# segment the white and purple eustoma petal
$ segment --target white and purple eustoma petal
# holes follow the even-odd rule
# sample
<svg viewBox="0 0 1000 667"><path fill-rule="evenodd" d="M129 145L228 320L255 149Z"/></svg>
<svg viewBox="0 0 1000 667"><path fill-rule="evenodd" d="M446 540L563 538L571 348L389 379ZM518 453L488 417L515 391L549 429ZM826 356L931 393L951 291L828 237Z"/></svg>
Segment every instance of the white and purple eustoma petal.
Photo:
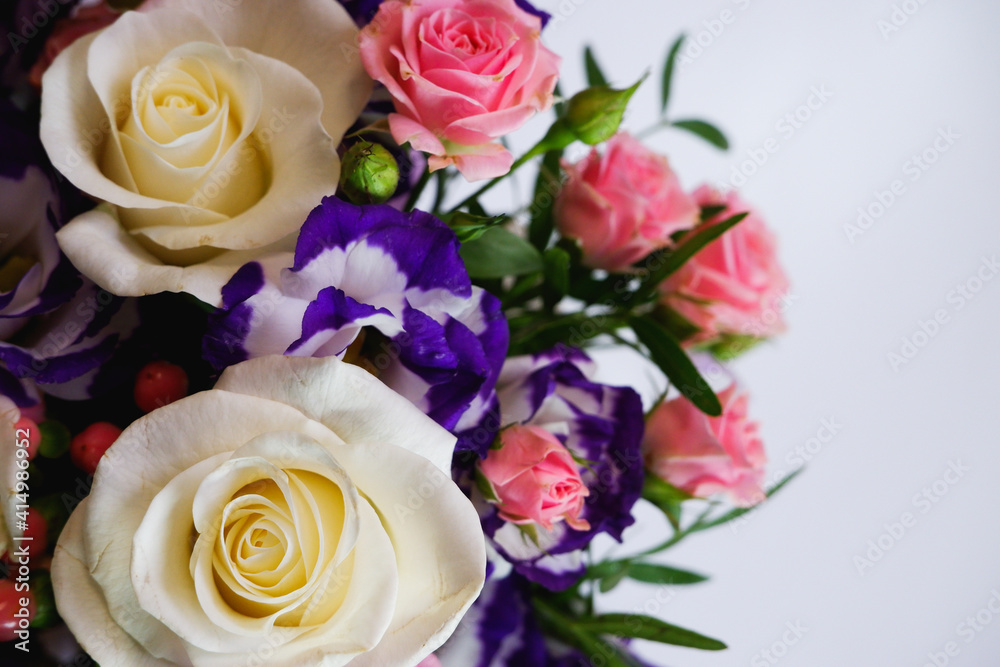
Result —
<svg viewBox="0 0 1000 667"><path fill-rule="evenodd" d="M249 358L272 354L319 357L335 355L368 368L391 388L406 397L446 429L458 431L474 427L493 402L494 387L507 350L508 328L497 298L472 284L459 254L457 237L443 222L425 212L403 213L387 205L356 206L328 196L308 217L301 230L294 255L275 255L243 266L222 290L223 306L211 316L204 344L205 359L220 369Z"/></svg>
<svg viewBox="0 0 1000 667"><path fill-rule="evenodd" d="M138 323L135 307L83 280L60 251L54 235L59 226L75 212L77 194L61 191L39 142L36 127L16 108L4 102L0 107L0 133L5 149L0 154L0 283L0 391L23 407L37 403L36 389L63 398L85 398L100 367L111 358L119 342L130 334Z"/></svg>
<svg viewBox="0 0 1000 667"><path fill-rule="evenodd" d="M644 424L641 400L633 388L604 385L593 381L594 364L582 351L561 346L546 353L510 358L504 365L497 387L502 425L524 424L542 427L560 439L580 465L580 475L589 492L580 516L591 527L586 530L573 529L564 521L553 524L551 531L537 524L532 537L520 527L501 518L493 505L483 504L483 526L498 552L511 563L518 573L552 590L563 590L578 581L584 570L583 551L597 533L607 533L620 542L623 530L634 522L631 511L641 494L644 478L641 445Z"/></svg>
<svg viewBox="0 0 1000 667"><path fill-rule="evenodd" d="M502 578L494 577L488 579L480 596L467 613L455 633L436 653L443 667L550 667L550 658L545 639L538 627L527 592L527 581L514 574Z"/></svg>

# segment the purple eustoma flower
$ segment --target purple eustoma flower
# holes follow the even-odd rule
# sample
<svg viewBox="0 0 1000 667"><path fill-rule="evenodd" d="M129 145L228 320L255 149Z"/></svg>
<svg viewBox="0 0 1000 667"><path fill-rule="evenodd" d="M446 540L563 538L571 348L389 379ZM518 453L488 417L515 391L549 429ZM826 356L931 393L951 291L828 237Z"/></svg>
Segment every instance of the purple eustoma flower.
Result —
<svg viewBox="0 0 1000 667"><path fill-rule="evenodd" d="M550 658L545 639L538 628L527 592L527 582L515 574L503 578L493 577L488 579L481 594L463 619L458 631L436 653L444 667L549 667Z"/></svg>
<svg viewBox="0 0 1000 667"><path fill-rule="evenodd" d="M120 341L132 333L139 320L133 303L128 304L82 279L58 248L54 232L74 211L61 191L46 160L33 125L18 109L6 103L0 105L0 133L5 149L0 155L0 278L0 391L23 407L37 402L37 389L61 398L78 399L89 398L91 386L101 366L110 359Z"/></svg>
<svg viewBox="0 0 1000 667"><path fill-rule="evenodd" d="M389 206L355 206L329 196L309 216L301 229L294 255L276 255L243 266L223 289L223 307L212 316L204 343L205 358L220 369L251 357L273 354L300 356L339 356L369 369L390 387L413 402L444 427L459 432L474 426L496 399L492 392L507 350L508 329L498 299L472 284L458 252L458 242L453 232L438 219L425 212L403 213Z"/></svg>
<svg viewBox="0 0 1000 667"><path fill-rule="evenodd" d="M619 541L624 529L633 523L632 507L640 497L644 478L640 446L643 430L643 414L640 397L632 388L609 386L592 381L594 364L582 351L561 346L549 352L530 356L513 357L505 363L497 387L502 425L523 424L541 427L557 437L580 464L580 475L589 492L579 518L589 523L589 529L581 530L570 527L565 521L553 524L551 531L535 524L531 532L500 517L493 504L481 503L484 529L499 553L512 564L518 573L553 590L562 590L576 582L583 573L582 551L598 533L607 533Z"/></svg>

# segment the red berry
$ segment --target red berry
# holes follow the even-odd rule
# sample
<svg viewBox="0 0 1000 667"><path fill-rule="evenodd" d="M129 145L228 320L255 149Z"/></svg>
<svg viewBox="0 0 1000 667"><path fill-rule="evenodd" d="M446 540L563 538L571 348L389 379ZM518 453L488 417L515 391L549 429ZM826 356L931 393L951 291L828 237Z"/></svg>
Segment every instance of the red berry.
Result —
<svg viewBox="0 0 1000 667"><path fill-rule="evenodd" d="M187 395L188 385L187 375L183 368L165 361L154 361L143 367L137 375L134 390L134 399L138 407L146 413L180 399Z"/></svg>
<svg viewBox="0 0 1000 667"><path fill-rule="evenodd" d="M33 595L28 590L20 591L16 590L16 582L12 579L2 579L0 583L0 642L12 641L19 636L15 633L19 630L28 630L28 625L35 615L36 609ZM27 617L16 615L22 612L22 599L26 599L28 612Z"/></svg>
<svg viewBox="0 0 1000 667"><path fill-rule="evenodd" d="M27 417L22 415L18 421L14 425L16 440L19 442L23 440L27 441L28 460L34 459L37 453L41 440L41 433L39 428L35 421Z"/></svg>
<svg viewBox="0 0 1000 667"><path fill-rule="evenodd" d="M106 422L97 422L89 426L83 431L73 438L70 444L70 453L72 461L77 467L91 475L95 473L100 459L123 431L113 424Z"/></svg>
<svg viewBox="0 0 1000 667"><path fill-rule="evenodd" d="M47 541L48 524L43 515L36 508L29 508L27 511L26 527L23 534L25 538L31 538L19 543L26 547L29 560L34 560L44 555L48 546Z"/></svg>

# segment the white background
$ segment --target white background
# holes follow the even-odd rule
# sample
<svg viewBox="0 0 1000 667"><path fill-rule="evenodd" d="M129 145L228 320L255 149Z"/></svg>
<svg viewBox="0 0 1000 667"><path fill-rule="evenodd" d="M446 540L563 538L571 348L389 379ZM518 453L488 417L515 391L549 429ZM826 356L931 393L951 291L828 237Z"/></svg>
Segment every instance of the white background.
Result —
<svg viewBox="0 0 1000 667"><path fill-rule="evenodd" d="M639 650L657 664L676 667L781 665L786 667L903 666L946 665L984 667L1000 664L1000 617L986 608L1000 583L1000 445L997 438L1000 359L995 346L1000 320L1000 278L976 283L983 260L1000 256L997 208L999 126L1000 4L987 0L908 0L898 31L885 31L894 11L892 0L848 0L826 3L785 0L538 0L537 4L558 14L543 39L564 58L563 91L582 88L581 46L591 43L612 80L626 85L651 66L653 75L636 96L626 125L635 131L653 123L657 114L659 69L669 43L683 30L695 45L675 81L672 116L710 118L729 134L733 147L725 154L676 130L657 134L648 143L667 154L686 185L724 181L771 137L779 147L747 180L741 190L764 212L780 237L781 255L793 282L788 335L738 360L735 370L752 393L751 412L761 421L774 475L793 469L788 457L818 436L825 418L842 426L813 453L807 472L746 523L697 536L664 555L664 561L712 575L709 584L668 590L626 584L606 603L619 608L652 610L666 620L721 638L731 646L720 654L645 645ZM905 190L852 242L844 230L897 179ZM647 513L630 538L650 542L666 529L654 513ZM609 377L642 384L648 371L635 365L610 369ZM893 369L888 354L902 352L904 337L924 344L911 359ZM891 548L861 574L858 562L879 539ZM949 129L958 136L944 153L933 149L936 135ZM916 178L910 158L925 153L936 161ZM917 333L941 309L944 322L933 337ZM914 519L898 540L886 530L906 513ZM814 87L829 90L829 100L802 110ZM797 111L804 120L791 136L777 124ZM952 462L969 468L954 485L942 481ZM541 131L541 120L515 137L523 148ZM913 498L936 483L941 494L932 505ZM966 283L981 290L965 303L953 290ZM982 610L979 632L961 624ZM800 639L787 632L787 624L800 625ZM950 641L958 655L942 654Z"/></svg>

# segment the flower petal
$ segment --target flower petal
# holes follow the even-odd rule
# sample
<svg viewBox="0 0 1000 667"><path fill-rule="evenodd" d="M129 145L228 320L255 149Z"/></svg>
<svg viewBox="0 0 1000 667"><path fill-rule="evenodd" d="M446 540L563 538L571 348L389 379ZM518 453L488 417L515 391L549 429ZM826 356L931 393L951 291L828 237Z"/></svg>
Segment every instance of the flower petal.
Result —
<svg viewBox="0 0 1000 667"><path fill-rule="evenodd" d="M349 446L337 451L336 457L377 509L396 550L399 573L399 595L392 624L380 643L372 650L355 658L351 667L382 667L386 665L416 664L443 643L454 631L465 612L477 598L485 580L486 562L485 543L475 538L480 532L478 515L468 499L451 480L450 472L440 470L419 456L390 445L370 443L361 446ZM385 473L387 462L392 462L394 473L390 478ZM448 562L449 568L439 567L441 562Z"/></svg>
<svg viewBox="0 0 1000 667"><path fill-rule="evenodd" d="M324 101L322 125L337 143L344 133L356 120L370 96L373 84L362 66L357 49L357 27L340 3L327 0L298 0L294 2L274 2L270 0L241 0L237 2L206 2L202 0L149 0L141 7L143 12L153 10L161 6L182 7L196 14L217 32L225 44L243 48L289 64L316 84ZM279 31L273 28L277 25L283 26Z"/></svg>
<svg viewBox="0 0 1000 667"><path fill-rule="evenodd" d="M386 392L385 385L361 368L342 362L335 357L309 358L268 356L253 359L227 369L216 384L217 389L260 397L295 407L308 417L328 426L347 442L389 442L420 455L433 463L441 472L450 473L451 458L455 440L401 395ZM385 418L389 413L394 417L390 420Z"/></svg>
<svg viewBox="0 0 1000 667"><path fill-rule="evenodd" d="M132 667L136 665L169 667L173 662L155 658L121 628L112 617L101 589L90 575L84 540L88 501L85 497L71 515L61 532L52 562L51 571L53 586L60 593L56 599L57 609L77 640L90 655L99 657L105 667Z"/></svg>
<svg viewBox="0 0 1000 667"><path fill-rule="evenodd" d="M104 289L120 296L141 296L163 292L186 292L211 305L221 305L221 289L243 264L260 255L262 251L226 251L205 262L185 267L166 264L152 255L133 237L124 230L108 206L101 206L77 217L57 233L60 246L76 267ZM287 249L295 243L292 238L275 243L271 251Z"/></svg>

